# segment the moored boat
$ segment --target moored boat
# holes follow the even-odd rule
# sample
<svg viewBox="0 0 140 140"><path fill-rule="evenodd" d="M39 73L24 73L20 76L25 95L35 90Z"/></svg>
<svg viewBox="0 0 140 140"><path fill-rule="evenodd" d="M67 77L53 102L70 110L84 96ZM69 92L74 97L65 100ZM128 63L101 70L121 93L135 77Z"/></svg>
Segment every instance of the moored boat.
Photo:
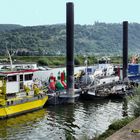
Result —
<svg viewBox="0 0 140 140"><path fill-rule="evenodd" d="M36 80L33 80L33 74L34 70L23 70L21 71L14 71L4 72L0 72L0 118L5 118L17 115L35 110L36 110L43 107L48 99L48 97L41 89L42 87L40 82Z"/></svg>
<svg viewBox="0 0 140 140"><path fill-rule="evenodd" d="M104 58L104 57L98 60L98 64L93 66L87 66L83 72L83 70L76 73L75 76L75 80L78 85L82 87L86 87L87 86L94 82L95 79L99 77L106 77L114 75L116 75L114 69L114 65L110 63L110 59L108 58Z"/></svg>
<svg viewBox="0 0 140 140"><path fill-rule="evenodd" d="M123 98L127 95L132 95L134 92L134 88L138 86L138 85L134 84L136 85L133 86L132 82L127 82L119 81L119 77L117 76L109 76L111 77L107 77L101 78L101 77L97 79L96 80L94 84L94 85L88 87L83 89L82 92L83 93L79 96L83 99L90 99L88 100L95 99L102 99L119 98Z"/></svg>

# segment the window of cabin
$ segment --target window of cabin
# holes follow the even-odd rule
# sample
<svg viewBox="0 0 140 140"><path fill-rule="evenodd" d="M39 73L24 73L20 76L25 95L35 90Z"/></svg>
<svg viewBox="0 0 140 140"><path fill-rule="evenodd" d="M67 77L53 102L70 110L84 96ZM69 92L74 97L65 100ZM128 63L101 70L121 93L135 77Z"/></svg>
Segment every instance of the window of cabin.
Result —
<svg viewBox="0 0 140 140"><path fill-rule="evenodd" d="M13 76L8 76L8 82L13 82L17 81L17 76L15 75L11 75Z"/></svg>
<svg viewBox="0 0 140 140"><path fill-rule="evenodd" d="M32 80L33 74L28 74L26 75L25 76L25 81Z"/></svg>

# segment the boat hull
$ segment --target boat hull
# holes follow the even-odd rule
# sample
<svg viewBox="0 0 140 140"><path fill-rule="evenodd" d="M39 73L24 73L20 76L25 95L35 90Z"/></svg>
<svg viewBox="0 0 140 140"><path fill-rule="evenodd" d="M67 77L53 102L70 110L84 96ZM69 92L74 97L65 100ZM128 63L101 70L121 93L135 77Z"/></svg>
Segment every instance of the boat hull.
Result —
<svg viewBox="0 0 140 140"><path fill-rule="evenodd" d="M87 93L89 92L85 92L81 94L80 95L80 99L87 100L91 100L102 99L106 99L108 97L106 96L100 96Z"/></svg>
<svg viewBox="0 0 140 140"><path fill-rule="evenodd" d="M122 92L121 90L121 92L117 92L112 94L109 94L105 96L100 95L100 96L92 94L89 93L91 92L85 92L81 94L80 93L80 98L83 99L87 100L102 99L122 99L126 97L127 96L133 96L134 95L134 91L132 90L127 90L126 92Z"/></svg>
<svg viewBox="0 0 140 140"><path fill-rule="evenodd" d="M126 97L126 93L120 93L122 94L118 93L119 94L115 93L117 94L109 94L108 97L110 99L122 99Z"/></svg>
<svg viewBox="0 0 140 140"><path fill-rule="evenodd" d="M45 95L41 97L41 98L25 102L14 105L8 105L0 107L0 117L1 119L11 117L17 115L18 115L29 112L42 108L44 106L48 99L48 96Z"/></svg>

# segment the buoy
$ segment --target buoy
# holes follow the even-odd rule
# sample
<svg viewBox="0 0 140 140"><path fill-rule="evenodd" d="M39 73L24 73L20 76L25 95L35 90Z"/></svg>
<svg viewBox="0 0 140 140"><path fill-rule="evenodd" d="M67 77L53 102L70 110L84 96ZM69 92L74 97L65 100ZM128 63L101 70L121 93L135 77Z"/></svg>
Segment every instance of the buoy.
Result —
<svg viewBox="0 0 140 140"><path fill-rule="evenodd" d="M52 72L49 78L49 83L50 81L49 86L52 90L56 90L56 88L55 83L56 83L55 79L56 79L53 75L53 74Z"/></svg>
<svg viewBox="0 0 140 140"><path fill-rule="evenodd" d="M61 82L65 89L67 88L67 86L65 80L65 74L64 70L61 74Z"/></svg>
<svg viewBox="0 0 140 140"><path fill-rule="evenodd" d="M67 88L67 86L65 82L66 81L61 81L61 82L65 89Z"/></svg>
<svg viewBox="0 0 140 140"><path fill-rule="evenodd" d="M60 80L57 80L56 85L55 85L57 90L63 90L64 88L64 87Z"/></svg>
<svg viewBox="0 0 140 140"><path fill-rule="evenodd" d="M65 79L65 75L64 71L62 72L61 73L61 81L64 81Z"/></svg>

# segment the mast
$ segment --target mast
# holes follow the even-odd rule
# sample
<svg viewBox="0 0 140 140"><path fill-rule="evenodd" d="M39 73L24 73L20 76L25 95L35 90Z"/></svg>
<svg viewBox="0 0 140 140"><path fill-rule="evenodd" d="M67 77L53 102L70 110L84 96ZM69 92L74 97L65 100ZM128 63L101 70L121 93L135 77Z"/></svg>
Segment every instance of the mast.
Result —
<svg viewBox="0 0 140 140"><path fill-rule="evenodd" d="M9 51L7 47L7 41L6 43L6 50L8 54L10 62L10 64L11 72L13 69L13 64L11 56Z"/></svg>

